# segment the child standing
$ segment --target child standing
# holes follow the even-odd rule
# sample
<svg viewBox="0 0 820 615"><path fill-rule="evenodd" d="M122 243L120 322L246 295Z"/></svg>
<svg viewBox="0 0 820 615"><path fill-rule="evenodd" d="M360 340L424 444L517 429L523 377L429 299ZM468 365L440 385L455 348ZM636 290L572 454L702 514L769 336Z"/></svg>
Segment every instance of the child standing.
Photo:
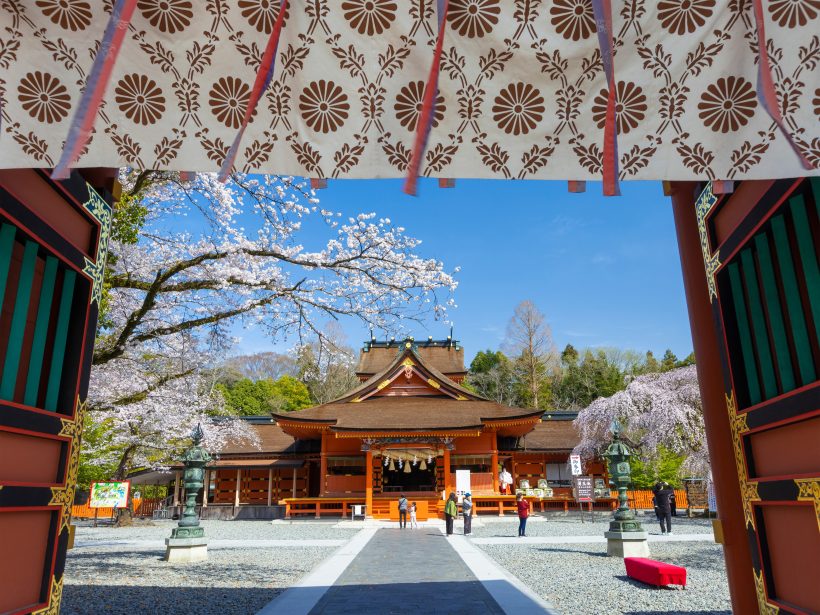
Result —
<svg viewBox="0 0 820 615"><path fill-rule="evenodd" d="M418 527L417 519L416 515L417 507L417 503L413 502L409 510L410 514L410 521L411 529L417 529Z"/></svg>

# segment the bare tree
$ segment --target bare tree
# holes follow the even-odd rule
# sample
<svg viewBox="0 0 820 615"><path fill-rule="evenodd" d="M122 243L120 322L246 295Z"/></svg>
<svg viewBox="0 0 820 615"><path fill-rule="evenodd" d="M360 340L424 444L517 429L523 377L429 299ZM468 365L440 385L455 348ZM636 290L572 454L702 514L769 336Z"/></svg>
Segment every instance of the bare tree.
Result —
<svg viewBox="0 0 820 615"><path fill-rule="evenodd" d="M337 399L357 386L359 382L355 372L356 359L354 350L347 344L346 337L338 324L330 322L314 342L302 346L297 349L297 363L302 381L307 385L314 403L321 404Z"/></svg>
<svg viewBox="0 0 820 615"><path fill-rule="evenodd" d="M538 409L540 401L539 396L542 389L548 381L551 368L556 365L557 355L550 328L543 315L532 301L524 300L516 307L514 313L507 326L505 350L513 359L514 370L526 393L525 404Z"/></svg>
<svg viewBox="0 0 820 615"><path fill-rule="evenodd" d="M243 377L255 381L267 379L276 380L285 375L297 376L299 372L295 358L288 354L272 352L261 352L248 355L241 355L229 358L225 363L224 367L229 370L235 370Z"/></svg>

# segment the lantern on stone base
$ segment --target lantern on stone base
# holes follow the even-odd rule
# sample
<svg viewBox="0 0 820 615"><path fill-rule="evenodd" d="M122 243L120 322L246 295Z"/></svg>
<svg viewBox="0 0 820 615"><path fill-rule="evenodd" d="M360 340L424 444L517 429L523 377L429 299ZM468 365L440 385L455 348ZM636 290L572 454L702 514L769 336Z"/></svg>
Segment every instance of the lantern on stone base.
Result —
<svg viewBox="0 0 820 615"><path fill-rule="evenodd" d="M626 557L649 557L649 551L646 532L629 507L628 503L627 490L631 482L631 468L629 462L632 456L630 449L620 438L620 427L616 422L613 426L613 439L603 456L607 460L611 486L617 489L619 505L610 524L609 531L605 532L607 539L607 554L611 556Z"/></svg>
<svg viewBox="0 0 820 615"><path fill-rule="evenodd" d="M195 562L207 559L207 541L204 536L204 528L200 526L200 521L196 509L196 498L204 483L204 468L211 459L210 455L200 444L203 437L201 425L197 425L192 434L192 446L186 450L182 457L184 467L183 476L186 498L185 506L177 527L173 528L171 537L166 540L166 552L165 559L170 562Z"/></svg>

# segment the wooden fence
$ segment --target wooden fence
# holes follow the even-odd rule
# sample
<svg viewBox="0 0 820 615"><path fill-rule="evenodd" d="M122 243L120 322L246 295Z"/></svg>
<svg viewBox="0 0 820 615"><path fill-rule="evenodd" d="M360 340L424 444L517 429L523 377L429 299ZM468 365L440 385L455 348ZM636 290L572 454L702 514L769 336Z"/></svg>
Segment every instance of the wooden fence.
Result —
<svg viewBox="0 0 820 615"><path fill-rule="evenodd" d="M96 515L98 519L106 519L114 516L114 509L110 507L93 509L87 503L83 505L74 505L72 508L72 518L94 518L96 509ZM152 517L153 511L160 507L163 498L143 498L133 500L134 510L134 516L143 517Z"/></svg>
<svg viewBox="0 0 820 615"><path fill-rule="evenodd" d="M652 490L628 490L627 494L629 498L629 503L632 508L641 509L653 509L652 501L653 495ZM688 500L684 489L674 489L675 497L675 501L677 509L686 509L688 506ZM617 491L612 491L612 496L617 498Z"/></svg>

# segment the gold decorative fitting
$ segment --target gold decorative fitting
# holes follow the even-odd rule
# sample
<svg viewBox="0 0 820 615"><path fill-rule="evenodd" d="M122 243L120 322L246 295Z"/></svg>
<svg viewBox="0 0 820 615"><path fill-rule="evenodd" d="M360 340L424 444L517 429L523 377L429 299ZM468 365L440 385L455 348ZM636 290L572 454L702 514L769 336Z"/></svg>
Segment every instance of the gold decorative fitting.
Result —
<svg viewBox="0 0 820 615"><path fill-rule="evenodd" d="M359 403L362 401L360 397L358 397L351 400L350 399L350 403Z"/></svg>
<svg viewBox="0 0 820 615"><path fill-rule="evenodd" d="M406 366L404 367L411 366L415 366L415 363L408 357L407 359L406 357L402 363L402 366Z"/></svg>
<svg viewBox="0 0 820 615"><path fill-rule="evenodd" d="M742 442L742 435L748 431L747 418L745 414L738 414L734 395L732 391L732 397L726 396L726 401L732 435L734 457L736 462L736 468L744 511L746 525L756 531L756 526L754 518L752 503L760 500L757 482L749 480Z"/></svg>
<svg viewBox="0 0 820 615"><path fill-rule="evenodd" d="M469 399L463 396L464 395L459 395L456 399L459 401L466 401Z"/></svg>
<svg viewBox="0 0 820 615"><path fill-rule="evenodd" d="M712 184L710 181L707 185L696 201L696 215L708 287L709 290L710 302L717 298L717 294L715 278L715 273L721 264L718 258L718 254L711 251L710 244L705 222L706 217L717 202L718 198L713 192Z"/></svg>
<svg viewBox="0 0 820 615"><path fill-rule="evenodd" d="M388 386L390 384L390 380L384 380L377 386L377 390L381 390Z"/></svg>
<svg viewBox="0 0 820 615"><path fill-rule="evenodd" d="M765 589L765 585L762 571L753 570L756 592L760 615L777 615L779 612L779 607L768 602Z"/></svg>
<svg viewBox="0 0 820 615"><path fill-rule="evenodd" d="M112 218L112 211L108 204L90 185L86 184L89 198L83 205L88 212L100 225L100 232L97 249L97 262L85 258L85 263L83 271L92 281L91 305L95 302L99 305L102 299L102 293Z"/></svg>
<svg viewBox="0 0 820 615"><path fill-rule="evenodd" d="M32 612L32 615L59 615L64 576L58 580L54 577L52 578L51 591L49 598L48 605L42 609Z"/></svg>
<svg viewBox="0 0 820 615"><path fill-rule="evenodd" d="M798 488L798 501L808 501L813 503L818 525L818 529L820 532L820 479L811 478L809 479L795 479L795 483Z"/></svg>
<svg viewBox="0 0 820 615"><path fill-rule="evenodd" d="M431 386L436 389L440 389L441 385L436 381L431 378L427 379L427 383Z"/></svg>

